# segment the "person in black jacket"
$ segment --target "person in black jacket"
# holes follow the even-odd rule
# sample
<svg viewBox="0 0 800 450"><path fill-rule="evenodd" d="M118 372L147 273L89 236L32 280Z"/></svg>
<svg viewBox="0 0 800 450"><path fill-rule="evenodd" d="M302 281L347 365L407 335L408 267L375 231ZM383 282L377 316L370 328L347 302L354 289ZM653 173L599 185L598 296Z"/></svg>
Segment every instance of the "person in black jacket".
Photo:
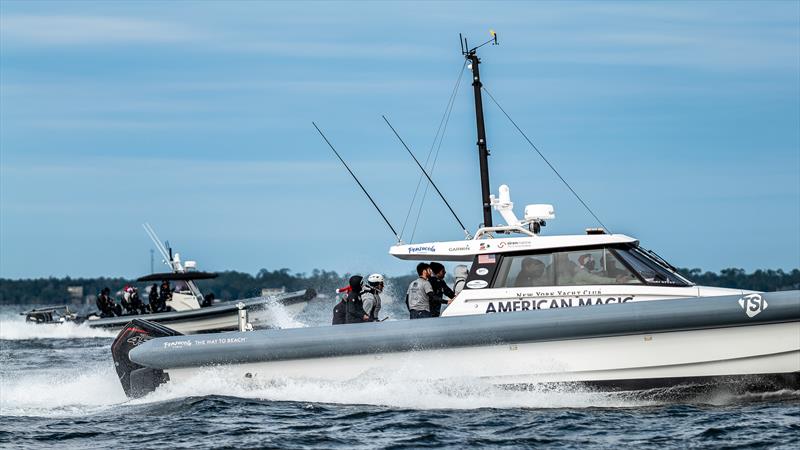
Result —
<svg viewBox="0 0 800 450"><path fill-rule="evenodd" d="M137 287L132 287L128 301L133 314L145 314L146 308L144 304L139 296Z"/></svg>
<svg viewBox="0 0 800 450"><path fill-rule="evenodd" d="M345 311L346 309L345 319L346 323L360 323L369 321L369 315L364 311L363 304L361 297L363 276L355 275L349 279L349 283L351 290L345 301Z"/></svg>
<svg viewBox="0 0 800 450"><path fill-rule="evenodd" d="M332 325L338 325L347 323L346 320L346 298L344 295L339 302L334 306L333 312Z"/></svg>
<svg viewBox="0 0 800 450"><path fill-rule="evenodd" d="M115 317L115 305L113 301L110 297L110 289L106 286L97 297L96 301L96 305L100 312L100 317Z"/></svg>
<svg viewBox="0 0 800 450"><path fill-rule="evenodd" d="M149 291L148 297L149 307L149 312L153 313L157 312L159 308L158 301L158 285L155 283L153 283Z"/></svg>
<svg viewBox="0 0 800 450"><path fill-rule="evenodd" d="M446 271L443 265L437 262L431 262L430 265L433 275L429 280L434 292L433 298L430 303L430 311L432 317L439 317L441 312L441 306L449 304L449 300L444 299L445 296L451 299L455 297L455 293L449 288L444 280L446 273Z"/></svg>

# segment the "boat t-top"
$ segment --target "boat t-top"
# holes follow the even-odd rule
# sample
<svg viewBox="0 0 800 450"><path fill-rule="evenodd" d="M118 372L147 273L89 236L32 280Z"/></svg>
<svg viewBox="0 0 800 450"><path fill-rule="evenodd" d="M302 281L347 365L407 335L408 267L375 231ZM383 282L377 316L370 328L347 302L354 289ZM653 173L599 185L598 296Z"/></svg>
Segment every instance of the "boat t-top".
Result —
<svg viewBox="0 0 800 450"><path fill-rule="evenodd" d="M644 249L634 237L592 228L582 235L544 235L541 229L556 217L553 206L544 204L527 205L521 219L515 213L509 187L501 184L496 196L490 195L487 143L484 129L478 47L470 48L463 42L462 51L471 68L475 98L484 223L473 235L460 240L393 245L389 254L404 260L471 262L466 286L438 318L231 333L215 336L182 336L174 330L138 320L125 327L111 348L121 382L128 396L143 396L165 382L179 383L210 366L225 366L232 377L246 380L294 377L339 381L354 380L369 374L407 372L428 380L472 377L500 386L563 385L587 385L604 389L635 390L683 386L706 390L723 386L754 391L800 387L800 291L766 293L694 285L657 254ZM497 211L506 223L494 226L491 210Z"/></svg>

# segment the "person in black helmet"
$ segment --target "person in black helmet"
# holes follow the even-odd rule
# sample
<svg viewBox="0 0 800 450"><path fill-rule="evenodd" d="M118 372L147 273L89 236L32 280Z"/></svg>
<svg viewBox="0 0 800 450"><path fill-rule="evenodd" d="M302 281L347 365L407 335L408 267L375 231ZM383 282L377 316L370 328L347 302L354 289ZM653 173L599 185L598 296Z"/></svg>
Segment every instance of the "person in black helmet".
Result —
<svg viewBox="0 0 800 450"><path fill-rule="evenodd" d="M362 285L363 277L355 275L349 279L349 283L351 290L345 302L345 308L346 312L345 317L346 323L360 323L369 321L369 315L364 310L361 295L363 287Z"/></svg>
<svg viewBox="0 0 800 450"><path fill-rule="evenodd" d="M450 300L444 299L445 296L451 299L455 297L455 293L449 287L444 280L446 273L445 267L441 264L437 262L431 262L430 267L433 274L429 280L434 292L433 299L430 304L431 317L439 317L441 312L442 305L447 305Z"/></svg>

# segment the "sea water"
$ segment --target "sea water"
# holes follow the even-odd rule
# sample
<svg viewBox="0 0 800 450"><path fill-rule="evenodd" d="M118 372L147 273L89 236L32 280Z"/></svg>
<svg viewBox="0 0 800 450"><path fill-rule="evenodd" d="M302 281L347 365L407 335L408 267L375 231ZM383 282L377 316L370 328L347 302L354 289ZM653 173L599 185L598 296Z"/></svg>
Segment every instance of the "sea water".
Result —
<svg viewBox="0 0 800 450"><path fill-rule="evenodd" d="M142 399L128 400L119 385L109 350L115 333L71 324L48 326L27 324L17 315L6 309L0 315L0 448L64 447L99 448L211 447L336 448L381 448L548 447L569 448L637 446L647 448L738 447L800 448L800 391L782 391L765 394L715 394L686 399L679 402L648 399L627 394L595 392L576 388L509 391L469 378L422 382L404 372L366 374L363 378L340 383L298 378L231 381L224 368L209 368L184 384L167 384ZM314 305L296 319L279 310L267 311L271 321L285 327L319 325L328 322L330 305Z"/></svg>

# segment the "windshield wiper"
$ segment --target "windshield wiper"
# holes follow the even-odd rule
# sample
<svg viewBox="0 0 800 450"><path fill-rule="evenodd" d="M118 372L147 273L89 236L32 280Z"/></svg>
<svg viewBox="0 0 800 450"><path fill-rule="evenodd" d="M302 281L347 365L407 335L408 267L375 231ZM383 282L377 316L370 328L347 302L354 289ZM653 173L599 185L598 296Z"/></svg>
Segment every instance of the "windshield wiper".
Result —
<svg viewBox="0 0 800 450"><path fill-rule="evenodd" d="M654 251L640 247L641 248L645 250L646 250L647 254L649 255L662 265L677 273L678 269L672 265Z"/></svg>

